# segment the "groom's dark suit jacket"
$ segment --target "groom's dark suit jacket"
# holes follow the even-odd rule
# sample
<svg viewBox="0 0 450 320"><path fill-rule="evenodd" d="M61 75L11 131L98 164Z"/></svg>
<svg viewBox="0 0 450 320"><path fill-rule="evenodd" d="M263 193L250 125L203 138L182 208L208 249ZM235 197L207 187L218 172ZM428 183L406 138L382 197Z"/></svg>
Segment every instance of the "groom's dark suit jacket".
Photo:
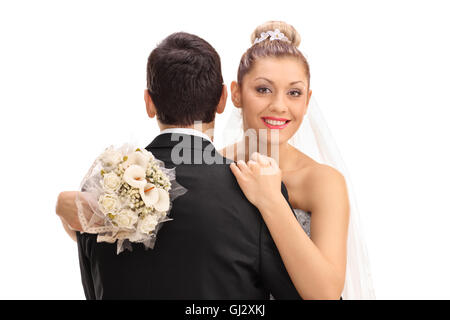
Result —
<svg viewBox="0 0 450 320"><path fill-rule="evenodd" d="M277 299L301 299L290 279L267 227L257 209L246 199L229 167L230 160L222 157L209 141L200 137L181 134L173 134L177 139L172 142L172 134L166 133L156 137L146 149L154 154L156 158L162 160L168 168L176 167L176 180L189 191L175 200L170 215L173 220L164 223L158 233L154 249L145 250L142 244L132 244L133 250L116 254L116 243L97 243L95 234L77 233L79 257L83 286L87 299L269 299L270 292ZM172 152L191 160L180 164L171 156ZM287 198L287 189L282 184L282 193ZM211 155L219 164L211 164ZM183 150L179 150L181 140L184 144Z"/></svg>

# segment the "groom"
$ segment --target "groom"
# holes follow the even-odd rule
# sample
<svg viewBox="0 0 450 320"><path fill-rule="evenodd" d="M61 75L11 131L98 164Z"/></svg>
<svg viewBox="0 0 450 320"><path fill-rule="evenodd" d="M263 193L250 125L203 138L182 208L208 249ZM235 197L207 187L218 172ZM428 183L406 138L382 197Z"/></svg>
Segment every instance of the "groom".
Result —
<svg viewBox="0 0 450 320"><path fill-rule="evenodd" d="M145 100L148 115L152 118L156 116L161 132L146 148L170 168L176 167L176 180L189 191L174 201L170 216L173 220L165 223L158 233L154 249L145 250L143 244L132 244L133 250L116 254L116 244L97 242L95 234L76 233L83 286L87 299L269 299L270 293L277 299L301 299L290 279L267 227L256 208L248 202L238 185L229 167L230 160L224 159L214 147L209 133L214 127L214 116L223 112L226 104L227 92L222 79L220 59L213 47L204 40L194 35L180 32L168 36L150 54L147 67L147 86ZM64 222L71 219L61 209L58 213ZM194 128L194 121L201 121L202 125ZM287 192L283 184L282 194L287 198Z"/></svg>

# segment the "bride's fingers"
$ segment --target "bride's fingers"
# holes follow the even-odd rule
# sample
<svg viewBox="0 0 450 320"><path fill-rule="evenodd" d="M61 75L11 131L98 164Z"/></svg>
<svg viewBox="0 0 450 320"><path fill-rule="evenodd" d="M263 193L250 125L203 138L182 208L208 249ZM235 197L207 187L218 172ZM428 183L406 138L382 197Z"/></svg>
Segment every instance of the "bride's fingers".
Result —
<svg viewBox="0 0 450 320"><path fill-rule="evenodd" d="M270 158L257 152L253 152L250 158L250 159L256 162L262 166L264 167L270 165L270 161L269 160Z"/></svg>
<svg viewBox="0 0 450 320"><path fill-rule="evenodd" d="M237 165L234 162L230 164L230 168L232 172L236 178L238 182L243 181L244 177L243 173L241 171Z"/></svg>
<svg viewBox="0 0 450 320"><path fill-rule="evenodd" d="M250 157L249 159L254 161L257 162L259 161L259 155L261 155L257 152L253 152Z"/></svg>
<svg viewBox="0 0 450 320"><path fill-rule="evenodd" d="M247 163L247 165L251 171L256 173L259 172L260 167L258 163L257 162L253 160L249 160Z"/></svg>
<svg viewBox="0 0 450 320"><path fill-rule="evenodd" d="M262 166L261 174L264 175L273 175L278 173L279 172L279 168L277 163L274 159L270 157L266 157L265 162L266 160L267 165L266 166Z"/></svg>
<svg viewBox="0 0 450 320"><path fill-rule="evenodd" d="M272 158L262 155L260 155L259 158L259 162L262 166L266 167L271 165L270 159Z"/></svg>
<svg viewBox="0 0 450 320"><path fill-rule="evenodd" d="M267 159L269 163L270 166L276 168L278 168L278 164L277 164L276 160L270 157L267 157Z"/></svg>
<svg viewBox="0 0 450 320"><path fill-rule="evenodd" d="M241 160L238 160L237 163L237 165L243 174L251 174L251 170L250 169L245 162L246 161Z"/></svg>

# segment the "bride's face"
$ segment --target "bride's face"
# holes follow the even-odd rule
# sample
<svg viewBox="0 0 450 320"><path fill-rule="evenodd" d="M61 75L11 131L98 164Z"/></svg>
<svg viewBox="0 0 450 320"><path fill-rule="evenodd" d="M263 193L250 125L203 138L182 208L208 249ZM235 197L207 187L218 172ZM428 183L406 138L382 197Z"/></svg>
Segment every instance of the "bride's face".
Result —
<svg viewBox="0 0 450 320"><path fill-rule="evenodd" d="M239 87L236 82L231 83L232 96L232 100L235 106L242 109L244 130L251 129L255 129L258 135L259 129L266 129L267 135L263 138L270 143L271 131L277 130L279 134L279 140L272 143L281 144L289 140L299 128L307 109L311 92L308 87L308 82L303 65L297 59L290 57L277 58L268 57L258 59L251 70L243 77L242 82Z"/></svg>

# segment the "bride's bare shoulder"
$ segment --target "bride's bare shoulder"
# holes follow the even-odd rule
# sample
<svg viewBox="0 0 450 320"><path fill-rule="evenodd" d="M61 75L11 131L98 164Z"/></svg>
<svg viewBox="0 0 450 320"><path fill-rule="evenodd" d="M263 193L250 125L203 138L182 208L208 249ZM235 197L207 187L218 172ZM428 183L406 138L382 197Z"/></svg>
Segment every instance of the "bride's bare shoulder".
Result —
<svg viewBox="0 0 450 320"><path fill-rule="evenodd" d="M341 175L342 176L340 172L334 168L328 165L320 163L315 160L307 155L296 149L295 148L292 158L295 159L295 165L292 166L291 170L287 171L288 174L295 176L301 180L305 182L312 182L323 179L324 177L337 176Z"/></svg>
<svg viewBox="0 0 450 320"><path fill-rule="evenodd" d="M305 175L305 183L309 185L309 186L313 185L317 185L330 183L339 180L343 181L344 177L339 171L331 166L325 164L317 163L316 165L309 167Z"/></svg>
<svg viewBox="0 0 450 320"><path fill-rule="evenodd" d="M336 169L328 165L322 164L318 164L318 165L311 167L305 175L305 178L302 185L303 191L306 196L305 200L305 204L310 210L317 211L317 209L321 210L328 207L339 208L347 205L348 199L347 187L345 177ZM325 198L328 201L324 201Z"/></svg>
<svg viewBox="0 0 450 320"><path fill-rule="evenodd" d="M309 172L320 166L321 164L313 159L302 152L294 148L293 147L289 154L289 158L292 159L290 164L287 169L284 170L284 174L288 177L292 177L294 181L299 181L303 180L307 176Z"/></svg>
<svg viewBox="0 0 450 320"><path fill-rule="evenodd" d="M301 154L297 154L298 160L298 165L292 170L283 173L284 178L283 178L288 188L294 191L289 195L292 196L292 201L296 203L302 209L312 210L316 202L323 202L323 197L329 196L331 194L342 194L342 191L345 191L345 180L343 176L339 171L332 167L318 162L297 150Z"/></svg>

